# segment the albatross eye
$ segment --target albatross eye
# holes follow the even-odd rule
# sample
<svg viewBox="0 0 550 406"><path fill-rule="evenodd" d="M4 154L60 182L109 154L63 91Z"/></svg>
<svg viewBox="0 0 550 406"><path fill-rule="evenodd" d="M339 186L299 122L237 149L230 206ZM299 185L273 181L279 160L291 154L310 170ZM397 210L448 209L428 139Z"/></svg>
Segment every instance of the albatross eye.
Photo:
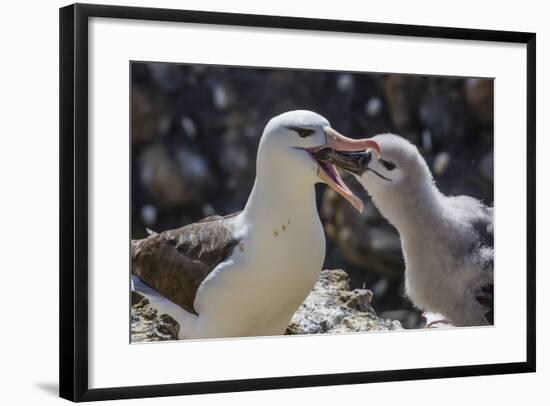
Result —
<svg viewBox="0 0 550 406"><path fill-rule="evenodd" d="M316 131L312 129L294 127L290 129L296 132L300 137L304 138L311 135Z"/></svg>
<svg viewBox="0 0 550 406"><path fill-rule="evenodd" d="M380 159L381 164L389 171L391 171L395 169L396 165L394 163L384 160Z"/></svg>

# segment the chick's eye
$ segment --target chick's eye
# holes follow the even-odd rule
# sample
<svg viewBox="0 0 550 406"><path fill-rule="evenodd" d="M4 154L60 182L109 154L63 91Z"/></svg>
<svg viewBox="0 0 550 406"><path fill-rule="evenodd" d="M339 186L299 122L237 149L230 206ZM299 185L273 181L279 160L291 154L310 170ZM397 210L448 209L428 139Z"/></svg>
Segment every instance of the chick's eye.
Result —
<svg viewBox="0 0 550 406"><path fill-rule="evenodd" d="M395 169L396 165L394 163L380 159L381 164L389 171L391 171Z"/></svg>
<svg viewBox="0 0 550 406"><path fill-rule="evenodd" d="M300 137L304 138L311 135L316 131L312 129L300 128L293 128L293 129Z"/></svg>

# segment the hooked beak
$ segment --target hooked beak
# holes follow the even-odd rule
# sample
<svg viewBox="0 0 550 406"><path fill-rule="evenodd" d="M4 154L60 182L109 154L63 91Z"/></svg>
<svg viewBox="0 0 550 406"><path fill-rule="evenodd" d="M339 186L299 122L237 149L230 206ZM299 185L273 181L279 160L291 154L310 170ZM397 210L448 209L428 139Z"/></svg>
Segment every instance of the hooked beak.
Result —
<svg viewBox="0 0 550 406"><path fill-rule="evenodd" d="M372 158L372 151L342 152L336 151L330 148L324 148L316 153L316 158L320 161L327 161L341 168L360 176L367 170L369 169L369 164Z"/></svg>
<svg viewBox="0 0 550 406"><path fill-rule="evenodd" d="M349 169L332 159L330 161L324 157L324 151L330 150L338 152L361 152L374 150L379 157L381 150L378 143L371 139L360 139L358 140L345 137L330 127L324 127L326 139L326 144L319 147L312 148L308 150L314 159L318 164L317 176L330 187L351 203L354 208L360 212L363 211L364 205L362 201L356 196L351 191L341 178L333 162L345 169Z"/></svg>

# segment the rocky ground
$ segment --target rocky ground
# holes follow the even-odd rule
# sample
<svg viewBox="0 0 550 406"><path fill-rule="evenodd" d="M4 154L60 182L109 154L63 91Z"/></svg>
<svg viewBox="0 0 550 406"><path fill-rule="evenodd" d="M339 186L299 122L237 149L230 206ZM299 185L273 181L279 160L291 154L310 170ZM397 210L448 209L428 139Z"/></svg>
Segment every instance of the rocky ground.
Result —
<svg viewBox="0 0 550 406"><path fill-rule="evenodd" d="M307 334L330 333L357 332L388 330L397 330L402 329L401 322L379 317L371 304L373 296L372 291L365 289L350 289L348 274L342 270L324 270L311 293L300 307L293 317L286 333L291 334Z"/></svg>
<svg viewBox="0 0 550 406"><path fill-rule="evenodd" d="M142 342L163 341L176 340L179 329L178 323L168 315L159 315L158 312L151 307L147 298L136 292L132 292L131 324L130 329L132 343Z"/></svg>
<svg viewBox="0 0 550 406"><path fill-rule="evenodd" d="M418 146L433 172L438 185L445 194L469 194L491 205L493 200L493 79L407 75L260 69L154 63L132 63L132 124L131 144L132 160L132 238L145 237L145 228L164 230L181 226L213 214L226 214L241 210L252 187L255 174L256 149L264 126L272 116L293 109L311 109L327 117L335 129L354 139L389 131L405 137ZM366 203L365 212L360 216L343 200L321 185L317 190L319 208L327 237L327 252L325 268L343 268L350 275L352 288L367 287L374 292L373 304L381 315L401 320L404 327L411 328L422 325L420 314L403 298L402 273L404 267L398 235L377 212L363 191L357 191ZM358 185L351 179L349 186L357 190Z"/></svg>
<svg viewBox="0 0 550 406"><path fill-rule="evenodd" d="M377 315L371 304L373 293L365 289L350 289L349 278L346 272L342 270L323 270L313 290L295 314L286 332L288 335L306 334L360 332L403 329L399 321L382 318ZM173 319L166 315L159 315L149 304L148 300L137 293L133 292L131 318L131 338L132 342L164 341L177 339L177 335L179 327Z"/></svg>

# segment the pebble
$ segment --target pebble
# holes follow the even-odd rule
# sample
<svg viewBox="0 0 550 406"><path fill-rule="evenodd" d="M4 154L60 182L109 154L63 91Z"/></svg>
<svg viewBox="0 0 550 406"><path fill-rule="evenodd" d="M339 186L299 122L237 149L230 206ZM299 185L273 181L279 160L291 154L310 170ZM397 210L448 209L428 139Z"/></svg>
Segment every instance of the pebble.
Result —
<svg viewBox="0 0 550 406"><path fill-rule="evenodd" d="M193 121L190 117L186 116L185 116L181 118L180 123L185 133L188 137L193 139L197 137L197 130L195 125Z"/></svg>
<svg viewBox="0 0 550 406"><path fill-rule="evenodd" d="M433 166L433 170L434 174L438 176L442 176L447 170L449 166L451 158L450 154L446 152L440 152L436 157Z"/></svg>
<svg viewBox="0 0 550 406"><path fill-rule="evenodd" d="M429 129L424 129L422 132L422 141L423 149L427 151L431 151L433 146L432 141L432 137L431 133Z"/></svg>
<svg viewBox="0 0 550 406"><path fill-rule="evenodd" d="M338 76L337 81L337 87L339 91L344 92L348 92L353 88L354 84L354 79L352 74L347 73L343 73Z"/></svg>
<svg viewBox="0 0 550 406"><path fill-rule="evenodd" d="M224 110L228 107L229 103L229 100L227 92L225 88L221 85L217 85L214 87L213 94L213 100L215 107L219 110Z"/></svg>
<svg viewBox="0 0 550 406"><path fill-rule="evenodd" d="M157 210L155 206L151 205L144 205L141 209L141 216L143 221L145 225L149 226L153 226L156 222L157 218Z"/></svg>
<svg viewBox="0 0 550 406"><path fill-rule="evenodd" d="M177 160L179 164L180 170L183 175L188 178L203 179L207 178L209 175L209 170L208 165L205 159L200 155L188 149L180 148L176 154Z"/></svg>
<svg viewBox="0 0 550 406"><path fill-rule="evenodd" d="M380 98L376 97L371 97L367 102L365 107L366 113L368 116L373 117L379 115L382 109L382 102Z"/></svg>

